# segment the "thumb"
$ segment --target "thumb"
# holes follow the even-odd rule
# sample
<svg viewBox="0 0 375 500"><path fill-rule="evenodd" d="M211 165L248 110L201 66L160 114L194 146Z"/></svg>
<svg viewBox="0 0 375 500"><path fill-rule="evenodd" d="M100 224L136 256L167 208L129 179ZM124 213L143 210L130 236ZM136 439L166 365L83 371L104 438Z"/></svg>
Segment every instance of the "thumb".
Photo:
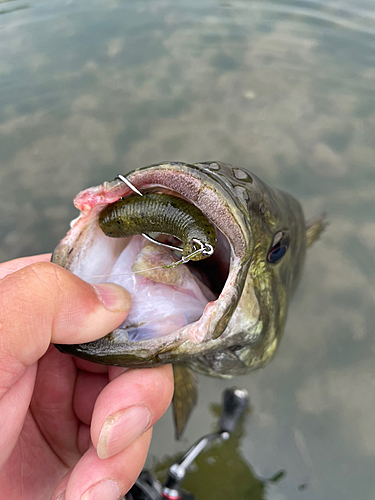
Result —
<svg viewBox="0 0 375 500"><path fill-rule="evenodd" d="M130 308L130 294L123 288L114 284L104 284L92 286L68 271L52 263L40 262L25 267L0 279L0 370L1 390L8 386L3 379L5 375L15 375L17 365L24 368L32 365L45 353L51 342L63 344L88 342L102 337L120 325L126 317Z"/></svg>
<svg viewBox="0 0 375 500"><path fill-rule="evenodd" d="M92 286L66 270L52 263L40 262L25 267L5 276L0 282L0 427L3 431L0 437L0 447L2 451L0 459L0 469L11 453L18 439L32 394L36 373L37 361L47 350L51 342L66 343L82 343L102 337L123 322L130 308L130 294L120 286L109 284Z"/></svg>

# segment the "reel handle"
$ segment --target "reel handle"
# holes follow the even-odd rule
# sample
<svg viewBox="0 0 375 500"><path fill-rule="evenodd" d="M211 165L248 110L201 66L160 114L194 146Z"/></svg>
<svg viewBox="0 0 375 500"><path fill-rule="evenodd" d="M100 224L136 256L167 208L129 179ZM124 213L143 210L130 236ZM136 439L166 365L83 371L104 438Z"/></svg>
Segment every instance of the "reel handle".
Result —
<svg viewBox="0 0 375 500"><path fill-rule="evenodd" d="M225 390L223 397L223 412L220 419L219 424L219 433L226 433L230 434L234 431L239 420L249 405L249 399L248 392L243 389L237 389L233 388Z"/></svg>

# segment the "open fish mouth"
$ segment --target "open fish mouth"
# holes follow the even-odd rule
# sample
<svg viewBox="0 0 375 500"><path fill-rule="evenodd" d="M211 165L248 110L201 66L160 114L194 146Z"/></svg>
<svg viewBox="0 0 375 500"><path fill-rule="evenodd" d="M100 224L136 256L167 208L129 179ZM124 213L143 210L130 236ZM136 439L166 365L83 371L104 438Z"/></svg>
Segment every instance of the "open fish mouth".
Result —
<svg viewBox="0 0 375 500"><path fill-rule="evenodd" d="M191 164L168 162L136 170L128 175L81 192L75 199L75 205L81 212L66 236L55 249L52 261L70 270L90 283L113 282L124 286L132 295L132 307L124 323L101 339L84 344L57 345L60 350L97 363L134 367L148 367L169 363L174 363L175 392L173 402L177 436L181 434L196 400L196 384L191 370L219 377L228 377L244 374L263 366L273 358L283 333L290 298L297 287L302 271L307 248L317 239L325 227L324 214L306 222L300 203L287 193L269 187L256 176L244 170L219 162ZM176 247L175 236L182 242L182 257L179 265L173 250L160 246L160 242ZM159 234L157 243L147 241L154 228Z"/></svg>
<svg viewBox="0 0 375 500"><path fill-rule="evenodd" d="M216 230L217 244L214 254L206 259L172 267L177 258L172 251L149 242L140 235L123 238L112 238L105 235L99 225L100 214L107 206L133 194L132 188L119 179L82 191L73 202L82 213L72 224L71 230L55 249L52 261L66 268L92 284L111 282L124 286L132 294L132 307L128 317L122 325L102 339L85 344L57 346L62 350L103 364L148 366L193 358L207 352L227 348L237 343L246 326L247 342L253 333L256 337L257 313L243 325L236 311L248 274L254 244L248 214L236 195L235 186L228 181L228 177L216 172L217 162L204 164L164 163L137 170L127 176L128 181L142 193L166 193L185 200L199 209ZM176 238L162 235L158 240L176 245ZM258 311L254 293L252 311Z"/></svg>

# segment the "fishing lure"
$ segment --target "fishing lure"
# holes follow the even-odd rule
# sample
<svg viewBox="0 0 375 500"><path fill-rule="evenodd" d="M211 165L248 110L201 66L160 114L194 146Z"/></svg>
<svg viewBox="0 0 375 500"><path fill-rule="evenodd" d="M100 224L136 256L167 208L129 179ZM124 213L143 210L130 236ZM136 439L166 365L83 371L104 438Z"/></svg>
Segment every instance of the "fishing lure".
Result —
<svg viewBox="0 0 375 500"><path fill-rule="evenodd" d="M99 215L99 226L107 237L122 238L140 234L153 242L167 247L182 252L182 259L172 265L173 266L193 260L200 260L212 255L216 244L216 233L214 227L197 207L181 198L163 193L153 193L143 194L136 192L142 196L133 195L120 200L108 206ZM149 236L147 232L156 232L170 235L180 239L183 245L182 249L178 247L157 241Z"/></svg>

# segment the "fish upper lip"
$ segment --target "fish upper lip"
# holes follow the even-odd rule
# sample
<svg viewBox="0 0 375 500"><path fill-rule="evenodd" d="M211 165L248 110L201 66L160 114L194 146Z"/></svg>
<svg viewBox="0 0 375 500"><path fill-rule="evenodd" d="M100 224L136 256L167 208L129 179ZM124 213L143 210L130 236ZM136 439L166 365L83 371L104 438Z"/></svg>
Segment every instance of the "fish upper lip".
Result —
<svg viewBox="0 0 375 500"><path fill-rule="evenodd" d="M126 176L137 189L144 190L159 188L176 193L193 203L216 225L227 238L230 244L231 254L229 273L222 292L217 300L207 304L202 316L198 321L164 337L136 342L120 341L127 353L137 352L140 357L145 359L151 356L159 356L170 361L194 350L195 356L207 349L208 343L217 346L215 339L223 333L240 299L250 264L253 246L250 222L237 206L236 199L222 184L213 171L208 174L193 165L174 163L164 163L137 170ZM72 248L84 225L93 218L107 205L132 192L125 183L118 179L80 192L74 201L75 206L81 211L81 215L64 240ZM119 342L113 341L113 350L118 352ZM226 333L225 338L231 335Z"/></svg>
<svg viewBox="0 0 375 500"><path fill-rule="evenodd" d="M167 162L135 170L126 177L137 189L146 190L160 187L177 193L191 203L195 204L220 230L230 242L235 255L242 259L250 258L253 244L251 227L248 219L237 206L237 200L233 194L222 182L215 172L207 172L193 165L176 162ZM105 206L133 193L130 187L118 178L113 181L105 182L99 186L87 189L78 194L74 201L75 206L85 215L93 209L100 212ZM227 204L230 198L231 205Z"/></svg>

